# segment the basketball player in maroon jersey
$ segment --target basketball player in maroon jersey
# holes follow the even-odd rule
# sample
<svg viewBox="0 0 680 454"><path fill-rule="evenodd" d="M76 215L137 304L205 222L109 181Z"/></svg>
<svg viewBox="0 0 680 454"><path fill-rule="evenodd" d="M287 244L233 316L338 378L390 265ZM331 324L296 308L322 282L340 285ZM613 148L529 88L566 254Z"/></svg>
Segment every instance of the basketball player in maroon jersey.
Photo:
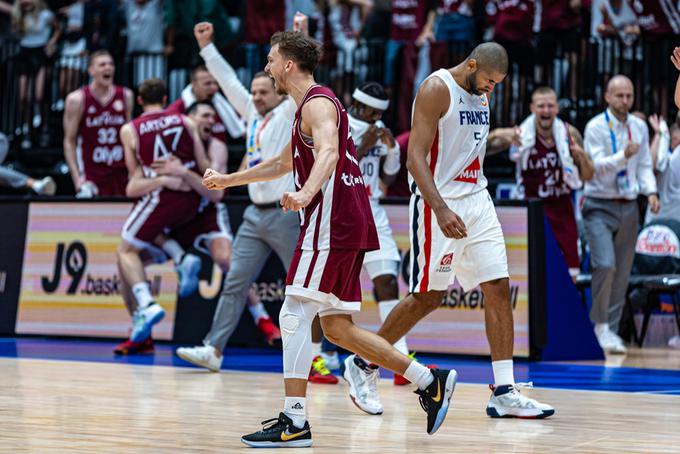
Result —
<svg viewBox="0 0 680 454"><path fill-rule="evenodd" d="M223 198L223 191L207 191L202 187L208 198L204 197L198 207L198 212L193 219L168 233L162 233L154 239L154 244L162 249L165 254L155 249L151 250L146 249L142 255L145 266L155 263L164 263L169 258L174 262L178 273L179 288L177 293L181 297L185 297L195 292L198 286L198 275L201 265L201 259L196 255L185 252L192 246L211 256L210 257L225 273L230 266L232 236L225 213L227 208L218 202ZM215 111L211 104L206 102L197 102L190 106L187 111L189 118L195 123L198 135L210 160L211 168L217 168L226 171L228 153L226 144L212 136ZM153 162L151 167L156 174L181 178L186 178L193 171L184 166L178 158L171 155L167 158ZM154 352L153 342L150 336L136 343L128 339L114 347L114 353L121 355L128 355ZM127 307L132 308L131 315L136 305L128 287L124 286L123 296ZM191 218L191 214L186 214L187 218Z"/></svg>
<svg viewBox="0 0 680 454"><path fill-rule="evenodd" d="M440 427L446 415L457 377L456 371L431 370L404 355L383 339L354 325L350 314L360 309L361 291L359 278L365 252L379 248L376 230L349 129L347 113L331 89L317 85L312 74L321 57L320 45L314 40L296 32L280 32L273 35L266 70L273 78L277 92L290 95L298 105L290 144L282 154L241 172L229 175L220 174L210 169L205 174L204 183L210 190L276 178L292 170L297 191L284 193L280 202L284 210L299 211L301 232L287 278L286 298L281 308L280 321L283 343L284 378L286 395L284 411L276 418L266 421L263 430L242 437L242 442L252 447L308 447L313 443L306 415L306 387L312 356L310 329L314 317L319 314L324 332L333 343L366 356L368 360L399 373L418 385L421 405L427 413L427 432L432 434Z"/></svg>
<svg viewBox="0 0 680 454"><path fill-rule="evenodd" d="M102 50L93 53L89 60L88 71L92 79L91 83L69 94L66 99L63 121L64 135L63 144L64 152L76 193L81 197L106 196L117 196L124 197L128 178L124 157L123 148L119 135L120 128L131 119L133 104L133 94L130 89L114 85L113 81L115 70L113 58L108 51Z"/></svg>
<svg viewBox="0 0 680 454"><path fill-rule="evenodd" d="M571 194L582 187L582 181L590 180L594 173L593 163L583 149L583 138L575 127L558 118L559 110L557 96L551 87L539 87L532 93L530 109L532 114L520 125L520 145L510 147L510 158L516 162L519 182L519 195L522 199L543 201L543 209L573 279L579 274L580 261L577 244L578 240L578 231Z"/></svg>
<svg viewBox="0 0 680 454"><path fill-rule="evenodd" d="M165 112L164 108L167 97L165 83L158 79L150 79L140 84L138 100L145 113L121 128L121 137L125 150L125 160L130 177L125 194L131 198L139 198L122 229L122 240L117 250L118 262L124 289L131 289L133 298L125 298L129 312L134 316L130 342L140 342L149 338L152 326L163 318L164 310L154 302L144 271L144 258L163 254L153 243L163 231L176 229L192 221L199 211L202 196L210 196L202 187L199 173L208 165L204 149L192 120L179 114ZM181 176L159 175L152 165L160 160L173 161L176 157L188 171Z"/></svg>

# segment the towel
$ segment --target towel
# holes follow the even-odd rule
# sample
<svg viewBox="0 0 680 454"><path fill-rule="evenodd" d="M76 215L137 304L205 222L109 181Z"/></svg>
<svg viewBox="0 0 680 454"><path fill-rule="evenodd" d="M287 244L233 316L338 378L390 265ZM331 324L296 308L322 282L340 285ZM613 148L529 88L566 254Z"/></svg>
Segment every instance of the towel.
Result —
<svg viewBox="0 0 680 454"><path fill-rule="evenodd" d="M213 96L212 103L220 118L225 125L229 134L233 138L243 137L246 132L246 127L244 122L229 103L227 99L220 93L217 93ZM196 102L196 98L193 93L191 85L189 85L182 91L181 98L186 108Z"/></svg>
<svg viewBox="0 0 680 454"><path fill-rule="evenodd" d="M570 188L574 190L579 189L582 185L579 174L578 168L574 162L570 152L571 139L568 129L568 123L556 118L552 127L553 135L564 174L564 180ZM536 138L535 116L532 113L520 126L521 142L521 146L519 147L513 145L510 149L510 158L514 161L520 163L520 169L518 169L518 173L526 169L529 155L535 144Z"/></svg>

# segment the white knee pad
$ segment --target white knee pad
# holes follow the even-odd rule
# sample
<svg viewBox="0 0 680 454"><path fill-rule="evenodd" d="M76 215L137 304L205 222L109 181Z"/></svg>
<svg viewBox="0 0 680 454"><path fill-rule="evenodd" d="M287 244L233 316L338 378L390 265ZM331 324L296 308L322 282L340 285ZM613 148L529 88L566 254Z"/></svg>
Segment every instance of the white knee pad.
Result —
<svg viewBox="0 0 680 454"><path fill-rule="evenodd" d="M377 261L369 262L364 264L363 266L366 271L369 275L370 279L372 280L379 276L386 275L398 276L399 272L399 268L400 262L392 260L379 260Z"/></svg>
<svg viewBox="0 0 680 454"><path fill-rule="evenodd" d="M307 379L312 360L311 325L318 311L318 307L315 302L292 296L286 296L279 315L279 322L282 336L283 350L284 378L290 378Z"/></svg>

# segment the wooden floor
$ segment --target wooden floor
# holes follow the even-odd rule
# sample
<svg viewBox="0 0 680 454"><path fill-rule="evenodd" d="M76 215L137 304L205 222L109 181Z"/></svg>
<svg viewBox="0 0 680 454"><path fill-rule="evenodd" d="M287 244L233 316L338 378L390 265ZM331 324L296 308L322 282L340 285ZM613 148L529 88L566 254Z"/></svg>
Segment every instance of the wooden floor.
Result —
<svg viewBox="0 0 680 454"><path fill-rule="evenodd" d="M278 415L282 402L282 387L280 374L224 371L217 375L192 368L0 358L0 452L5 453L170 453L216 453L247 452L248 448L239 442L240 435L258 429L260 421ZM310 385L310 421L314 438L314 448L285 451L308 453L545 453L566 452L589 453L680 453L680 396L544 389L524 391L555 406L557 415L547 420L495 420L486 417L484 412L489 390L483 385L459 384L453 397L453 407L440 431L434 437L425 434L425 418L415 395L406 388L396 388L386 379L379 385L386 413L382 416L369 416L358 411L346 396L347 386Z"/></svg>

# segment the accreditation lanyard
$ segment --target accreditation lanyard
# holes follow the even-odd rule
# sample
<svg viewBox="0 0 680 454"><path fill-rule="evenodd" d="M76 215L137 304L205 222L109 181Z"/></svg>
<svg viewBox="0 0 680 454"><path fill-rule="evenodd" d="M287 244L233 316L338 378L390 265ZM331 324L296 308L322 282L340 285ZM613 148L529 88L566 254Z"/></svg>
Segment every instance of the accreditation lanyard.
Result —
<svg viewBox="0 0 680 454"><path fill-rule="evenodd" d="M256 118L253 122L249 136L247 152L248 160L248 168L253 167L261 162L261 144L260 139L261 135L271 118L273 114L269 113L261 122Z"/></svg>
<svg viewBox="0 0 680 454"><path fill-rule="evenodd" d="M608 126L611 140L612 144L613 154L616 154L618 150L617 145L616 137L613 128L613 124L607 110L604 111L605 116ZM627 122L626 125L628 136L629 143L632 139L632 135L631 130Z"/></svg>
<svg viewBox="0 0 680 454"><path fill-rule="evenodd" d="M620 193L625 193L629 188L629 182L626 169L618 171L616 180L618 189ZM618 152L616 138L613 127L613 124L607 110L604 110L605 118L607 122L610 134L610 138L612 143L612 152L614 155ZM626 125L628 136L628 142L630 143L632 139L632 135L630 127L627 122Z"/></svg>

